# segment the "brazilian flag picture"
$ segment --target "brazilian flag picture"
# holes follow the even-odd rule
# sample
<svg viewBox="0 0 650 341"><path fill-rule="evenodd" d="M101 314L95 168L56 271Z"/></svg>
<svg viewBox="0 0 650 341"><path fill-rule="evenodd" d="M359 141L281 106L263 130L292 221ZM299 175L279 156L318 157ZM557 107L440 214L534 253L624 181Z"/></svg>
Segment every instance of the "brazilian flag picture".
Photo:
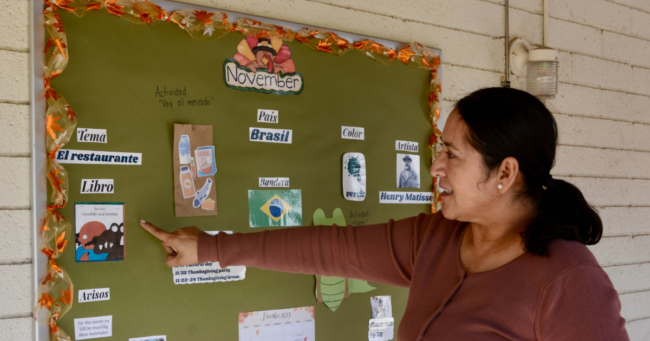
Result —
<svg viewBox="0 0 650 341"><path fill-rule="evenodd" d="M249 225L251 228L260 227L286 226L302 226L302 207L301 190L249 190L248 194L249 210Z"/></svg>

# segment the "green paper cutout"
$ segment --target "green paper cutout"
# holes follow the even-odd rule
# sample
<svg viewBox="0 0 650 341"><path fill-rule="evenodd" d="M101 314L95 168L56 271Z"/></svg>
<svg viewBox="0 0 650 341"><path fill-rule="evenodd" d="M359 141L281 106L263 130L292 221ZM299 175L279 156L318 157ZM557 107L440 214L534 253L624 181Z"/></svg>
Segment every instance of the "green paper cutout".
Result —
<svg viewBox="0 0 650 341"><path fill-rule="evenodd" d="M348 294L355 293L363 293L371 291L377 288L368 284L366 280L352 279L347 279L339 277L323 276L316 276L317 283L315 291L315 295L318 301L318 291L320 286L322 299L325 304L331 311L335 312L342 302L346 294L346 283L348 287ZM341 209L337 207L333 212L332 218L326 218L324 211L318 208L314 213L313 220L314 225L318 225L331 226L336 224L338 226L346 226L345 218Z"/></svg>

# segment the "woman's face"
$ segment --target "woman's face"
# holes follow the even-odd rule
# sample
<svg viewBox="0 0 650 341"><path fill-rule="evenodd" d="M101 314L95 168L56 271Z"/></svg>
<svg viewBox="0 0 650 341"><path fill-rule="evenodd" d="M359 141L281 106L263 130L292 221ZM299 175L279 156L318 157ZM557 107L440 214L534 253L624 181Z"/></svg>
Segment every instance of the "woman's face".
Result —
<svg viewBox="0 0 650 341"><path fill-rule="evenodd" d="M443 150L436 158L431 167L431 176L439 178L439 185L443 191L442 196L442 212L446 219L468 222L481 222L483 217L489 214L490 209L497 196L497 177L487 177L482 157L467 141L466 136L468 128L458 113L454 111L450 115L446 123L442 137Z"/></svg>

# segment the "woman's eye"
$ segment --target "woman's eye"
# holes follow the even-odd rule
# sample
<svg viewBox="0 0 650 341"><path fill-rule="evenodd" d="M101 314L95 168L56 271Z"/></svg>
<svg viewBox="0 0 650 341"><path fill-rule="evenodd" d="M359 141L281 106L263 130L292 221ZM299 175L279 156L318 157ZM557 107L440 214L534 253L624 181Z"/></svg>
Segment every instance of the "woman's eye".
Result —
<svg viewBox="0 0 650 341"><path fill-rule="evenodd" d="M447 151L446 153L448 157L449 158L451 159L456 157L455 155Z"/></svg>

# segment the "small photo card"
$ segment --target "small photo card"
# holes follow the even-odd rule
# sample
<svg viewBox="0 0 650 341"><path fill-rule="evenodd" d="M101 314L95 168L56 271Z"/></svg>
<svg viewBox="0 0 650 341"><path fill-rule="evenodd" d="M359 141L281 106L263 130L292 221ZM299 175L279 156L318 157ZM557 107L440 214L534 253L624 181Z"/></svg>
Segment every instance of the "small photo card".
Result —
<svg viewBox="0 0 650 341"><path fill-rule="evenodd" d="M384 318L388 318L392 317L392 311L391 296L375 296L371 298L371 307L372 319Z"/></svg>
<svg viewBox="0 0 650 341"><path fill-rule="evenodd" d="M124 203L89 203L75 203L75 246L76 262L115 261L125 259L125 226L124 228L125 207Z"/></svg>
<svg viewBox="0 0 650 341"><path fill-rule="evenodd" d="M74 319L75 340L82 340L111 337L112 335L112 315L107 316L102 316L86 318L80 318Z"/></svg>
<svg viewBox="0 0 650 341"><path fill-rule="evenodd" d="M264 123L279 123L279 111L276 110L258 109L257 114L257 122Z"/></svg>
<svg viewBox="0 0 650 341"><path fill-rule="evenodd" d="M135 338L129 338L129 341L166 341L166 335L158 335L156 336L139 337Z"/></svg>
<svg viewBox="0 0 650 341"><path fill-rule="evenodd" d="M95 289L78 290L78 302L81 303L99 301L105 301L110 300L110 288L99 288Z"/></svg>
<svg viewBox="0 0 650 341"><path fill-rule="evenodd" d="M420 179L419 175L420 163L420 155L399 154L398 152L396 160L396 164L397 176L396 176L398 188L420 188Z"/></svg>

